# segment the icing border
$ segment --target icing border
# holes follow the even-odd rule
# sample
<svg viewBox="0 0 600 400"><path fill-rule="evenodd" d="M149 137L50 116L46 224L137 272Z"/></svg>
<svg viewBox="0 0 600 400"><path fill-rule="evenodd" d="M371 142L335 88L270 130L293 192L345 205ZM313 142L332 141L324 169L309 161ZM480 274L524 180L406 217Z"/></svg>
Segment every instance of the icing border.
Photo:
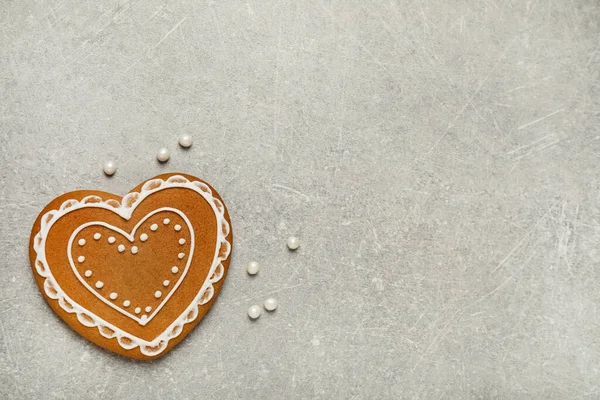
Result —
<svg viewBox="0 0 600 400"><path fill-rule="evenodd" d="M45 279L43 285L45 293L50 299L57 300L60 307L68 313L75 313L79 322L86 327L96 327L101 335L108 339L116 338L119 345L126 351L139 347L141 353L147 356L156 356L166 349L169 340L179 336L184 325L195 320L198 315L198 308L211 300L214 294L213 284L221 280L224 275L224 269L222 262L228 259L231 253L231 243L226 239L231 230L229 223L225 217L225 208L222 202L213 196L212 191L208 185L200 181L191 181L180 175L173 175L165 180L157 178L146 181L139 192L131 192L124 196L121 201L110 199L105 201L97 195L89 195L78 201L73 199L64 201L58 210L52 210L45 213L40 220L40 231L35 235L33 247L36 254L34 265L36 272ZM84 208L103 208L114 212L128 221L136 208L148 195L170 188L185 188L190 189L201 195L213 209L217 223L217 240L212 265L201 288L188 307L164 331L151 341L145 341L123 330L104 320L75 302L62 290L54 278L45 256L45 247L47 235L54 223L61 217L72 211Z"/></svg>

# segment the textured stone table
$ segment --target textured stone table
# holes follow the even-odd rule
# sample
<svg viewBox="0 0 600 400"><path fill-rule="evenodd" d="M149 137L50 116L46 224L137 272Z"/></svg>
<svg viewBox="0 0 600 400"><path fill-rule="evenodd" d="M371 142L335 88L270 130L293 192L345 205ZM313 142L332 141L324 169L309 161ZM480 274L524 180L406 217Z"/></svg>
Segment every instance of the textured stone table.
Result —
<svg viewBox="0 0 600 400"><path fill-rule="evenodd" d="M596 0L514 1L279 1L77 1L4 1L0 7L0 115L1 181L0 399L229 399L348 398L433 399L482 398L595 399L600 395L600 5ZM134 362L108 353L74 334L47 306L33 281L27 253L28 234L36 215L48 201L67 190L94 188L123 194L142 180L164 171L184 171L204 178L218 189L230 207L236 238L233 261L225 287L208 317L169 355L153 363ZM278 298L280 309L251 323L245 310L270 296ZM196 142L187 153L176 146L179 134L192 134ZM119 170L110 180L102 174L102 161L114 158ZM171 162L159 166L154 155L162 145L172 149ZM303 242L296 254L285 250L285 239L295 233ZM254 258L263 264L260 273L252 280L243 269Z"/></svg>

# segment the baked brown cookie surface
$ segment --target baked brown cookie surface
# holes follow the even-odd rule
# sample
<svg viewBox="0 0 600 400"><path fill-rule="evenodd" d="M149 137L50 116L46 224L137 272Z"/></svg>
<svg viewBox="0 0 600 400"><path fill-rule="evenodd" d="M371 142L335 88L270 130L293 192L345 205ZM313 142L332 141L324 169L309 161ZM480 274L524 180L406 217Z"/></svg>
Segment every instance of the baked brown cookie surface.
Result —
<svg viewBox="0 0 600 400"><path fill-rule="evenodd" d="M128 357L139 359L152 359L165 354L187 335L209 310L221 288L229 266L232 244L232 230L228 212L219 194L208 184L193 176L173 173L161 175L143 182L123 197L101 191L73 191L57 197L44 208L34 223L30 239L30 257L34 275L40 289L52 309L79 334L100 346Z"/></svg>

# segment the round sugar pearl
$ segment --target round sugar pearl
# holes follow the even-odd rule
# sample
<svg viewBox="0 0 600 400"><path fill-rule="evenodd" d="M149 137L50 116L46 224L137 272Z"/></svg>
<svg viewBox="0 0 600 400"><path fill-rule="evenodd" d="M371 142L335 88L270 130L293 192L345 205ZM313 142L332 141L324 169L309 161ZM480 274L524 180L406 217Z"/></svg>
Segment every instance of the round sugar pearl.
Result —
<svg viewBox="0 0 600 400"><path fill-rule="evenodd" d="M164 148L160 148L157 154L157 158L160 162L164 162L168 161L170 157L170 153L168 149Z"/></svg>
<svg viewBox="0 0 600 400"><path fill-rule="evenodd" d="M293 251L297 249L300 245L299 239L296 237L292 236L287 239L287 246L289 249Z"/></svg>
<svg viewBox="0 0 600 400"><path fill-rule="evenodd" d="M251 275L256 275L259 271L259 263L255 261L251 261L247 266L247 273Z"/></svg>
<svg viewBox="0 0 600 400"><path fill-rule="evenodd" d="M277 300L273 298L269 298L265 300L264 305L264 306L267 311L273 311L277 308L278 304Z"/></svg>
<svg viewBox="0 0 600 400"><path fill-rule="evenodd" d="M186 134L187 135L182 135L179 139L179 143L181 147L188 148L192 145L193 141L193 140L191 136Z"/></svg>
<svg viewBox="0 0 600 400"><path fill-rule="evenodd" d="M260 318L259 317L261 313L261 309L258 305L254 305L250 307L247 312L249 317L254 320L258 318Z"/></svg>
<svg viewBox="0 0 600 400"><path fill-rule="evenodd" d="M103 169L104 173L108 176L112 176L116 171L116 164L112 161L105 161L103 165Z"/></svg>

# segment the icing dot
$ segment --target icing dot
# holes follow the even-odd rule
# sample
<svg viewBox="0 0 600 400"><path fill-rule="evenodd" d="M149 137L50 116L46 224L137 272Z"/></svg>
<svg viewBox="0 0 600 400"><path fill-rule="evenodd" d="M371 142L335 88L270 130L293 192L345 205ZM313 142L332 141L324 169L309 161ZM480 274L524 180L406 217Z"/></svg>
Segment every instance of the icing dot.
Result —
<svg viewBox="0 0 600 400"><path fill-rule="evenodd" d="M143 242L147 240L148 239L148 235L145 233L144 233L140 235L140 240Z"/></svg>
<svg viewBox="0 0 600 400"><path fill-rule="evenodd" d="M259 263L255 261L251 261L247 266L247 273L251 275L255 275L258 273L259 269Z"/></svg>
<svg viewBox="0 0 600 400"><path fill-rule="evenodd" d="M134 311L136 313L134 314L139 314L141 312L141 308L140 307L136 307Z"/></svg>
<svg viewBox="0 0 600 400"><path fill-rule="evenodd" d="M111 294L110 292L109 298L113 300L115 300L118 296L116 292L112 292Z"/></svg>
<svg viewBox="0 0 600 400"><path fill-rule="evenodd" d="M179 253L178 256L179 259L183 259L185 255L185 253Z"/></svg>
<svg viewBox="0 0 600 400"><path fill-rule="evenodd" d="M95 233L93 237L95 240L99 240L101 238L101 234L99 233Z"/></svg>
<svg viewBox="0 0 600 400"><path fill-rule="evenodd" d="M90 277L92 275L92 271L90 270L86 270L84 274L86 278L87 277Z"/></svg>
<svg viewBox="0 0 600 400"><path fill-rule="evenodd" d="M162 296L162 292L161 291L157 291L154 293L154 297L156 298L160 298Z"/></svg>
<svg viewBox="0 0 600 400"><path fill-rule="evenodd" d="M85 257L83 256L79 256L78 258L78 262L81 263L83 263L85 261Z"/></svg>
<svg viewBox="0 0 600 400"><path fill-rule="evenodd" d="M184 135L182 135L179 139L179 145L185 148L188 148L192 145L193 141L191 136L186 134Z"/></svg>
<svg viewBox="0 0 600 400"><path fill-rule="evenodd" d="M177 223L174 227L175 232L176 231L180 231L181 230L181 226L178 224Z"/></svg>
<svg viewBox="0 0 600 400"><path fill-rule="evenodd" d="M158 229L158 225L155 223L156 224L152 224L150 228L152 231L156 231Z"/></svg>
<svg viewBox="0 0 600 400"><path fill-rule="evenodd" d="M147 319L147 315L142 315L141 318L142 320L146 320Z"/></svg>
<svg viewBox="0 0 600 400"><path fill-rule="evenodd" d="M287 239L287 246L290 250L294 251L295 250L299 247L300 243L298 238L293 236Z"/></svg>
<svg viewBox="0 0 600 400"><path fill-rule="evenodd" d="M129 300L125 300L123 303L124 308L125 307L128 307L131 303Z"/></svg>
<svg viewBox="0 0 600 400"><path fill-rule="evenodd" d="M168 149L164 148L160 148L157 154L157 159L161 162L166 162L170 158L170 154Z"/></svg>
<svg viewBox="0 0 600 400"><path fill-rule="evenodd" d="M170 219L169 218L165 218L163 221L163 225L164 224L166 225L170 223Z"/></svg>
<svg viewBox="0 0 600 400"><path fill-rule="evenodd" d="M103 169L104 173L108 176L112 176L116 171L116 164L112 161L106 161L103 165Z"/></svg>
<svg viewBox="0 0 600 400"><path fill-rule="evenodd" d="M132 246L131 251L132 254L137 254L138 252L138 247L136 246Z"/></svg>
<svg viewBox="0 0 600 400"><path fill-rule="evenodd" d="M116 241L115 237L111 236L108 239L108 243L112 244Z"/></svg>
<svg viewBox="0 0 600 400"><path fill-rule="evenodd" d="M151 306L147 306L145 309L146 312L149 312L153 309L152 308Z"/></svg>
<svg viewBox="0 0 600 400"><path fill-rule="evenodd" d="M187 241L183 238L181 238L180 237L179 242L180 245L184 245L186 242Z"/></svg>
<svg viewBox="0 0 600 400"><path fill-rule="evenodd" d="M260 316L261 312L261 308L258 305L254 305L250 307L247 312L249 317L252 319L256 319Z"/></svg>
<svg viewBox="0 0 600 400"><path fill-rule="evenodd" d="M98 281L95 283L95 287L99 289L103 287L104 285L105 284L101 281Z"/></svg>
<svg viewBox="0 0 600 400"><path fill-rule="evenodd" d="M273 311L277 308L278 304L277 300L273 298L269 298L265 300L264 305L264 306L267 311Z"/></svg>
<svg viewBox="0 0 600 400"><path fill-rule="evenodd" d="M125 251L125 246L122 244L121 243L118 247L118 251L121 253Z"/></svg>
<svg viewBox="0 0 600 400"><path fill-rule="evenodd" d="M168 287L170 283L170 281L168 280L164 280L163 282L163 286Z"/></svg>
<svg viewBox="0 0 600 400"><path fill-rule="evenodd" d="M79 246L84 246L86 242L86 240L82 238L78 241Z"/></svg>
<svg viewBox="0 0 600 400"><path fill-rule="evenodd" d="M171 269L171 272L175 274L175 272L176 274L179 270L177 266L173 266Z"/></svg>

